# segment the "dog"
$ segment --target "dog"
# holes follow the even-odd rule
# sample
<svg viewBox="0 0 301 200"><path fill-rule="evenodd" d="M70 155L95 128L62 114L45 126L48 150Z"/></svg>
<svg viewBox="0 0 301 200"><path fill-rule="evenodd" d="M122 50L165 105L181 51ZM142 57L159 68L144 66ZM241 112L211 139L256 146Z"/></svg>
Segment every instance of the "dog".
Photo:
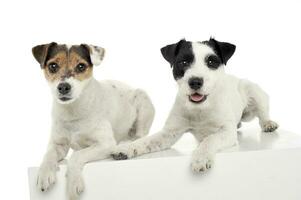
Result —
<svg viewBox="0 0 301 200"><path fill-rule="evenodd" d="M70 148L74 150L68 163L67 172L67 187L69 198L72 200L77 199L84 189L84 184L81 171L85 163L110 157L111 152L113 147L120 142L124 141L133 140L147 135L153 121L155 111L152 102L146 93L140 89L134 89L122 83L115 81L102 81L100 82L93 78L93 67L99 65L103 59L105 51L103 48L91 45L84 44L78 45L68 45L53 43L40 45L33 47L32 52L34 57L39 63L49 84L53 98L52 121L51 137L48 148L38 172L37 185L41 191L47 191L56 181L56 173L58 166L58 162L65 158Z"/></svg>
<svg viewBox="0 0 301 200"><path fill-rule="evenodd" d="M194 172L203 172L211 168L213 163L215 154L222 149L233 146L237 143L237 129L242 122L251 121L254 117L258 117L261 128L263 132L272 132L276 130L278 126L276 122L270 120L268 96L259 86L247 80L239 79L231 75L225 74L225 67L228 61L235 52L236 46L230 43L218 41L211 37L209 40L201 42L191 42L183 39L176 43L161 48L161 52L165 60L169 62L172 68L173 75L178 85L178 91L175 102L171 111L162 130L155 134L148 137L143 137L129 144L125 144L117 146L112 155L114 159L119 160L131 158L139 155L162 150L169 148L186 132L191 132L199 142L198 146L194 151L192 155L191 167Z"/></svg>

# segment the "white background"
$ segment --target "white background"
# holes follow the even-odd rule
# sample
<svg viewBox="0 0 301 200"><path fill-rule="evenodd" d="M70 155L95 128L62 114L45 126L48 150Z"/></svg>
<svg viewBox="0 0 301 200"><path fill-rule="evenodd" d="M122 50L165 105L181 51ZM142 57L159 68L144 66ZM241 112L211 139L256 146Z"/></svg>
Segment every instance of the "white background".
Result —
<svg viewBox="0 0 301 200"><path fill-rule="evenodd" d="M31 49L34 45L55 41L61 43L87 43L101 46L106 49L106 56L101 66L95 67L94 74L99 79L115 79L123 81L133 86L145 89L151 97L156 108L156 118L152 129L152 133L161 128L174 100L176 89L176 84L173 79L169 65L160 54L160 48L168 44L173 43L184 37L188 40L207 40L212 35L218 40L230 42L237 45L236 52L227 64L227 72L243 78L247 78L259 84L269 93L271 101L271 115L284 129L299 132L301 95L300 97L301 42L300 19L301 2L297 0L293 1L219 1L156 1L129 0L123 1L75 1L43 1L39 0L35 1L10 0L6 2L0 1L0 43L1 71L0 86L1 96L0 101L1 133L0 148L1 168L0 172L1 196L10 199L29 199L27 179L27 167L39 165L45 151L49 133L50 122L51 98L50 93L39 66L34 59L31 53Z"/></svg>

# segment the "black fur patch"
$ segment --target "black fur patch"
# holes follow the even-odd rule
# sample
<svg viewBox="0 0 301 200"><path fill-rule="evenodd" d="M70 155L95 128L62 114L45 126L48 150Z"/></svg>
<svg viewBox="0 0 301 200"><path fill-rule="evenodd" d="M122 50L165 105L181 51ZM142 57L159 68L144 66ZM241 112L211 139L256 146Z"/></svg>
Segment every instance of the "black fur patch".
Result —
<svg viewBox="0 0 301 200"><path fill-rule="evenodd" d="M212 69L215 70L213 69L218 69L219 67L220 65L221 67L222 62L218 55L212 54L214 55L210 55L206 56L205 61L206 64L208 68Z"/></svg>
<svg viewBox="0 0 301 200"><path fill-rule="evenodd" d="M165 46L166 47L161 48L161 52L163 56L170 64L173 69L173 75L176 80L181 78L183 77L185 72L191 65L194 61L194 55L192 49L192 44L190 41L186 41L184 38L177 43Z"/></svg>
<svg viewBox="0 0 301 200"><path fill-rule="evenodd" d="M83 44L82 44L78 46L76 45L72 46L70 49L70 51L74 51L75 52L82 58L86 61L88 62L89 66L92 66L92 60L91 62L89 47L87 45Z"/></svg>
<svg viewBox="0 0 301 200"><path fill-rule="evenodd" d="M228 60L231 58L235 51L236 47L236 46L230 43L225 42L221 42L216 40L212 38L210 38L209 41L203 41L202 43L207 45L212 48L221 61L222 63L222 64L226 65Z"/></svg>

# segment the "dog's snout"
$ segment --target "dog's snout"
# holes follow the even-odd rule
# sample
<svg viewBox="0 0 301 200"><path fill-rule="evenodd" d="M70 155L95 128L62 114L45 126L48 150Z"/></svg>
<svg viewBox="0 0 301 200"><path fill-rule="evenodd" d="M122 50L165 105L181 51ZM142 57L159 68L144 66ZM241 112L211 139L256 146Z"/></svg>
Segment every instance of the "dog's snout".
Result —
<svg viewBox="0 0 301 200"><path fill-rule="evenodd" d="M63 82L65 83L60 83L57 88L60 94L64 95L68 94L71 90L71 85L68 83L67 83Z"/></svg>
<svg viewBox="0 0 301 200"><path fill-rule="evenodd" d="M197 90L201 88L203 85L203 78L195 77L193 77L189 79L188 83L191 89Z"/></svg>

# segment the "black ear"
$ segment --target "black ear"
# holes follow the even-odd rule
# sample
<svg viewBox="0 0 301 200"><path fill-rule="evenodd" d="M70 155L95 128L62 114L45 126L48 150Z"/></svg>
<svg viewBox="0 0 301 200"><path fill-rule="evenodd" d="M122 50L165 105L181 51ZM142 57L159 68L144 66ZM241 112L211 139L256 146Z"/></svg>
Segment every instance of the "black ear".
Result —
<svg viewBox="0 0 301 200"><path fill-rule="evenodd" d="M45 63L48 53L50 49L51 48L56 45L58 44L54 42L47 44L38 45L32 48L32 52L34 57L41 66L42 68Z"/></svg>
<svg viewBox="0 0 301 200"><path fill-rule="evenodd" d="M220 42L210 37L209 44L213 46L214 49L218 55L221 59L223 64L225 64L226 66L227 61L231 58L235 51L236 47L236 46L230 43L224 42Z"/></svg>
<svg viewBox="0 0 301 200"><path fill-rule="evenodd" d="M179 49L182 43L185 43L186 41L187 40L183 39L181 40L177 43L168 45L162 48L161 49L161 53L166 61L168 61L171 65L172 67L175 61L175 59L179 51Z"/></svg>

